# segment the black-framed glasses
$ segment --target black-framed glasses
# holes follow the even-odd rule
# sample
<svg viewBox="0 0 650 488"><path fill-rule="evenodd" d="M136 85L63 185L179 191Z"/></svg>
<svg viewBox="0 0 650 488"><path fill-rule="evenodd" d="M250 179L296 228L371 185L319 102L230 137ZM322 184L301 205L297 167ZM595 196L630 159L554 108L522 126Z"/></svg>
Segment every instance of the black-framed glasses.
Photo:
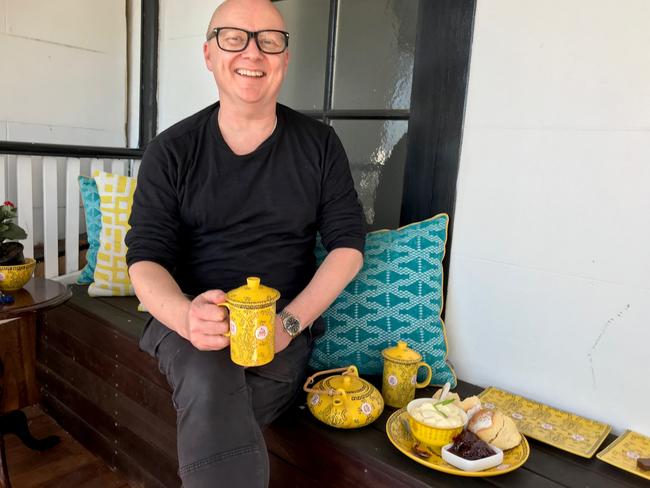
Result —
<svg viewBox="0 0 650 488"><path fill-rule="evenodd" d="M240 28L228 27L219 27L212 30L207 37L207 41L216 36L218 48L228 52L241 52L247 48L251 38L255 38L256 44L259 50L267 54L279 54L283 52L287 49L289 40L289 33L281 30L263 30L255 32L248 31Z"/></svg>

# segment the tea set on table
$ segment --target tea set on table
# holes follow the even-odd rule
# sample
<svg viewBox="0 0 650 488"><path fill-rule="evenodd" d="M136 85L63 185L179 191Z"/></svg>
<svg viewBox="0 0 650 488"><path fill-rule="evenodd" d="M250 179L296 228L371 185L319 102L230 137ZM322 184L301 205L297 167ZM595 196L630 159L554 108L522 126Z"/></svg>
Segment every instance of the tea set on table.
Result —
<svg viewBox="0 0 650 488"><path fill-rule="evenodd" d="M497 410L481 407L481 400L475 396L461 400L457 393L451 393L449 382L431 397L415 399L415 389L427 387L432 375L431 367L422 360L422 356L402 341L398 341L397 345L383 350L384 364L381 393L369 382L359 377L356 365L318 372L308 378L303 388L307 393L307 407L317 419L333 427L345 429L364 427L375 421L383 412L384 404L398 409L389 418L386 424L386 432L391 443L405 455L429 468L461 476L492 476L507 473L523 465L530 453L529 445L512 420ZM426 368L426 378L421 382L417 382L417 373L420 368ZM318 376L341 373L326 377L312 386Z"/></svg>
<svg viewBox="0 0 650 488"><path fill-rule="evenodd" d="M307 393L307 405L311 413L319 420L332 427L344 429L360 428L371 424L382 414L385 404L398 409L388 418L386 432L391 443L406 456L432 469L463 476L492 476L509 472L523 465L530 452L527 441L509 417L494 409L481 407L481 400L474 396L461 400L458 394L449 392L449 382L430 398L414 399L416 389L428 386L432 376L432 370L419 353L411 348L403 341L398 341L396 345L383 350L384 365L381 393L369 382L359 377L358 369L355 365L318 372L308 378L303 388ZM259 278L249 277L246 284L227 293L226 302L219 305L229 308L230 318L230 352L232 361L243 366L259 366L270 362L274 356L274 330L276 306L280 293L275 289L262 285ZM422 382L416 382L419 368L426 368L426 377ZM313 385L316 377L328 375Z"/></svg>

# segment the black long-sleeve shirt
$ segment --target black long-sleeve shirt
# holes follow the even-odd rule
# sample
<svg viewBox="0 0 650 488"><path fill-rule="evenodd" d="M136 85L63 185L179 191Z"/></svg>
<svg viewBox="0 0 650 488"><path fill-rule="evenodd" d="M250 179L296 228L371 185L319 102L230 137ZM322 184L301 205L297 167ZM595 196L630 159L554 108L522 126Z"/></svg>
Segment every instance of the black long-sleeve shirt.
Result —
<svg viewBox="0 0 650 488"><path fill-rule="evenodd" d="M277 126L269 138L250 154L238 156L225 143L217 124L218 102L164 131L149 144L141 163L130 221L131 228L126 237L128 266L143 260L156 262L169 270L185 294L196 295L208 289L230 290L244 284L247 276L259 276L263 284L279 289L284 299L291 299L305 287L314 274L316 265L313 250L317 230L328 252L343 246L363 251L365 228L362 210L355 191L344 149L332 128L279 104L277 108Z"/></svg>

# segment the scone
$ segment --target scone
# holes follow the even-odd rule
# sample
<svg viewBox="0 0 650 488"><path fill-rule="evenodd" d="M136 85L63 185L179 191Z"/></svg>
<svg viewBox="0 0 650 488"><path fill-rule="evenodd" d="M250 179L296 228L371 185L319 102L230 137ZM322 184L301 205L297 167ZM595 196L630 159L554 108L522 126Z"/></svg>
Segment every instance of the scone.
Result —
<svg viewBox="0 0 650 488"><path fill-rule="evenodd" d="M503 450L510 449L518 445L521 441L521 436L513 420L509 417L505 416L502 412L495 410L482 409L473 415L466 428L474 433L482 440Z"/></svg>
<svg viewBox="0 0 650 488"><path fill-rule="evenodd" d="M460 406L467 414L469 419L475 415L481 408L481 403L480 399L476 396L471 396L466 398L460 402Z"/></svg>

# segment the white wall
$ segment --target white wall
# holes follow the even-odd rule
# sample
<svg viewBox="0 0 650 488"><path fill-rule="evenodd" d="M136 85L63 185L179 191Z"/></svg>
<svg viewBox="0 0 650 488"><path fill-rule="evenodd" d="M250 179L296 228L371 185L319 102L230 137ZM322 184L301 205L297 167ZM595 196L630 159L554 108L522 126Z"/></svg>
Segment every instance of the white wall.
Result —
<svg viewBox="0 0 650 488"><path fill-rule="evenodd" d="M140 85L141 39L141 0L126 0L127 16L127 53L128 73L127 82L128 86L127 93L127 147L138 147L139 143L139 119Z"/></svg>
<svg viewBox="0 0 650 488"><path fill-rule="evenodd" d="M126 29L124 0L59 0L55 2L44 0L0 0L0 59L2 63L2 75L0 79L0 139L19 141L123 146L125 142L126 76Z"/></svg>
<svg viewBox="0 0 650 488"><path fill-rule="evenodd" d="M650 58L650 3L646 0L478 0L456 208L447 310L451 358L461 378L484 386L494 385L613 425L616 431L629 428L650 436L648 357L650 338Z"/></svg>
<svg viewBox="0 0 650 488"><path fill-rule="evenodd" d="M159 58L158 75L158 133L182 119L215 102L218 98L218 93L212 73L205 67L202 48L209 22L214 9L223 2L219 0L160 0Z"/></svg>

